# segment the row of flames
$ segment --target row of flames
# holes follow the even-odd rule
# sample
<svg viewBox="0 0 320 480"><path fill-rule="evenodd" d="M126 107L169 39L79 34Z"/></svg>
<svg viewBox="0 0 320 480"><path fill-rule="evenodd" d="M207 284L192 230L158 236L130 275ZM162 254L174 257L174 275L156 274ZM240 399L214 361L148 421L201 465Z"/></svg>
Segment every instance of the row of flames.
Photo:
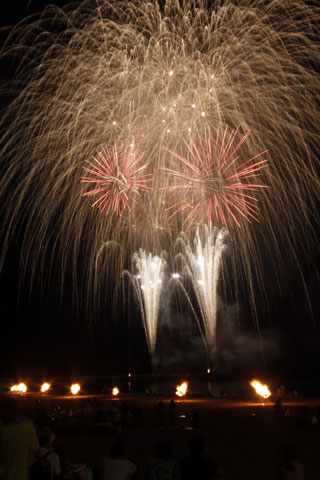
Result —
<svg viewBox="0 0 320 480"><path fill-rule="evenodd" d="M253 380L250 384L255 390L257 394L266 399L270 397L271 393L267 385L263 385L259 380ZM182 384L177 386L175 392L177 396L182 397L186 395L188 388L188 382L183 382ZM22 393L27 393L27 387L23 382L17 385L13 385L10 389L11 392ZM80 392L81 388L79 384L72 384L70 388L70 392L74 395L76 395ZM44 382L39 390L44 393L49 391L51 387L50 383ZM119 395L120 392L118 388L114 387L112 390L112 395L115 396Z"/></svg>
<svg viewBox="0 0 320 480"><path fill-rule="evenodd" d="M21 382L20 384L15 385L11 386L10 391L13 393L26 393L28 389L27 385ZM70 387L70 391L73 395L77 395L80 391L82 387L78 384L72 384ZM43 383L40 389L40 393L45 393L49 391L51 387L50 383L44 382L46 383ZM113 396L117 396L120 392L118 388L114 387L112 390L112 394Z"/></svg>
<svg viewBox="0 0 320 480"><path fill-rule="evenodd" d="M263 384L259 381L258 380L254 380L249 383L253 387L257 394L265 399L269 398L271 396L271 392L268 387L268 386ZM177 396L182 397L187 394L188 384L187 382L184 382L180 385L178 385L175 392Z"/></svg>

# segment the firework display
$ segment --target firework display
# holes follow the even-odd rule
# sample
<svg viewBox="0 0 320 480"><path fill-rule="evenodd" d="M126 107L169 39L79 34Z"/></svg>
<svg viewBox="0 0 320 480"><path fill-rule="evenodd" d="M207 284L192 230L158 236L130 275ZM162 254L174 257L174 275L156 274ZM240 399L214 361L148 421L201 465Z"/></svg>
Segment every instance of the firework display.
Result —
<svg viewBox="0 0 320 480"><path fill-rule="evenodd" d="M141 263L145 257L152 264L164 250L173 260L175 243L181 231L191 246L201 232L207 232L207 247L211 245L211 227L228 229L228 253L236 296L244 283L254 313L258 290L268 303L268 292L264 282L265 269L281 289L280 273L288 263L298 263L298 249L309 252L318 239L313 227L318 223L320 119L319 102L320 82L318 71L320 7L304 1L194 0L155 2L144 0L87 0L61 8L50 6L41 13L24 20L8 32L1 48L1 60L12 63L14 70L7 107L0 121L1 199L3 207L2 264L15 237L23 231L21 250L21 277L48 286L59 277L62 291L71 270L75 299L84 298L93 313L97 307L96 295L112 283L116 291L122 275L133 258L139 274L144 275ZM152 290L151 305L141 283L137 285L150 353L154 351L159 299L161 284ZM198 286L195 290L203 319L215 318L205 313L211 292L202 300ZM214 340L215 320L202 331L211 350ZM162 277L164 265L159 261L159 281Z"/></svg>

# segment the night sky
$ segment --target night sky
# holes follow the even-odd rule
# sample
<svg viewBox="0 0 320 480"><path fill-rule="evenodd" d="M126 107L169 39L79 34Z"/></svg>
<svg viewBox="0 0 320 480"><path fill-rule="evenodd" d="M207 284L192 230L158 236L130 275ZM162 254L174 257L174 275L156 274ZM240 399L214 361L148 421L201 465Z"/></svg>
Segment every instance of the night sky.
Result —
<svg viewBox="0 0 320 480"><path fill-rule="evenodd" d="M105 314L100 313L96 321L96 327L93 331L86 327L84 311L74 311L68 289L61 302L55 285L42 296L37 287L29 298L28 284L19 290L18 282L19 244L23 235L12 246L0 277L1 313L0 336L0 378L19 378L25 376L59 376L125 374L130 370L139 373L149 373L150 365L146 343L139 313L134 307L114 309L107 305ZM300 381L312 382L320 373L320 336L319 332L320 292L318 279L319 261L315 260L310 264L301 260L313 313L312 318L300 276L297 268L289 267L283 280L284 287L282 293L275 291L270 299L270 313L266 312L262 304L258 315L261 320L262 342L254 330L252 318L245 300L245 285L243 289L244 297L240 304L226 304L226 299L221 299L218 334L220 357L220 371L237 375L244 371L247 375L262 370L282 382L287 377L296 378ZM205 371L204 348L194 320L186 313L175 315L169 323L165 321L160 325L158 368L160 372L169 373ZM17 0L0 3L1 26L12 25L28 14L39 11L47 4L63 5L72 2L35 0ZM265 355L264 362L261 356L261 341ZM310 258L319 258L310 251ZM9 73L1 71L2 79ZM6 100L2 97L2 105Z"/></svg>

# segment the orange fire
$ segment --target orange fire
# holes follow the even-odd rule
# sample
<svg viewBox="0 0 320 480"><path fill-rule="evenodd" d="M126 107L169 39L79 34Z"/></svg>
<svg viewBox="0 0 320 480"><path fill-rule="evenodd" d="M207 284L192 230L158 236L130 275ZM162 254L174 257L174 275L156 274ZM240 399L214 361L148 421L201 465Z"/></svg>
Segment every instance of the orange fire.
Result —
<svg viewBox="0 0 320 480"><path fill-rule="evenodd" d="M42 384L41 388L41 392L44 393L48 391L50 388L51 386L52 385L46 382Z"/></svg>
<svg viewBox="0 0 320 480"><path fill-rule="evenodd" d="M263 397L265 399L269 398L271 395L271 393L267 385L265 385L261 384L261 382L257 380L254 380L250 382L250 385L255 389L256 393Z"/></svg>
<svg viewBox="0 0 320 480"><path fill-rule="evenodd" d="M81 388L79 384L73 384L70 389L72 394L75 395L77 395L80 390L80 388Z"/></svg>
<svg viewBox="0 0 320 480"><path fill-rule="evenodd" d="M182 384L177 386L176 389L176 395L180 397L185 396L188 388L188 384L187 382L183 382Z"/></svg>
<svg viewBox="0 0 320 480"><path fill-rule="evenodd" d="M27 389L27 386L23 383L19 383L21 384L11 386L10 390L11 392L26 393Z"/></svg>
<svg viewBox="0 0 320 480"><path fill-rule="evenodd" d="M115 396L116 396L120 393L118 388L116 387L115 386L112 390L112 395Z"/></svg>

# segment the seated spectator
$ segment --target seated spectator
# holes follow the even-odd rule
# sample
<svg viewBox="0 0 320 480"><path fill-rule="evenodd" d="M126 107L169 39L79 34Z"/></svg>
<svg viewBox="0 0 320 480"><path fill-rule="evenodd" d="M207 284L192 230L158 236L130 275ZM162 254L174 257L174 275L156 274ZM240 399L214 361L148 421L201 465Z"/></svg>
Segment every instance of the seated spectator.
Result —
<svg viewBox="0 0 320 480"><path fill-rule="evenodd" d="M285 446L283 454L283 461L280 463L277 474L277 480L304 480L304 470L302 465L297 459L297 449L293 446Z"/></svg>
<svg viewBox="0 0 320 480"><path fill-rule="evenodd" d="M181 475L181 480L212 480L216 478L218 473L218 466L211 456L205 453L204 448L204 439L200 434L196 434L190 439L189 444L189 449L190 453L182 459L180 463Z"/></svg>
<svg viewBox="0 0 320 480"><path fill-rule="evenodd" d="M0 427L1 446L0 447L0 462L5 480L27 480L28 476L28 465L29 455L33 453L36 459L41 459L39 444L35 428L32 422L27 420L23 416L23 408L21 399L10 397L3 397L1 400L1 417L2 423Z"/></svg>
<svg viewBox="0 0 320 480"><path fill-rule="evenodd" d="M85 464L74 464L68 454L64 448L60 446L59 450L56 449L60 459L61 469L61 478L67 480L92 480L93 475L92 474L92 469Z"/></svg>
<svg viewBox="0 0 320 480"><path fill-rule="evenodd" d="M135 478L135 475L137 471L137 467L136 463L124 455L124 446L122 440L115 440L110 447L110 458L105 458L102 460L98 469L98 480L127 480Z"/></svg>
<svg viewBox="0 0 320 480"><path fill-rule="evenodd" d="M157 444L155 453L156 457L148 462L146 469L145 480L176 480L180 478L178 464L171 459L172 451L172 446L168 441L164 440L160 440Z"/></svg>
<svg viewBox="0 0 320 480"><path fill-rule="evenodd" d="M61 474L60 459L58 455L54 452L53 445L55 438L55 434L48 427L44 427L38 430L38 436L40 447L40 453L42 458L47 458L49 462L51 470L51 479L57 478Z"/></svg>

